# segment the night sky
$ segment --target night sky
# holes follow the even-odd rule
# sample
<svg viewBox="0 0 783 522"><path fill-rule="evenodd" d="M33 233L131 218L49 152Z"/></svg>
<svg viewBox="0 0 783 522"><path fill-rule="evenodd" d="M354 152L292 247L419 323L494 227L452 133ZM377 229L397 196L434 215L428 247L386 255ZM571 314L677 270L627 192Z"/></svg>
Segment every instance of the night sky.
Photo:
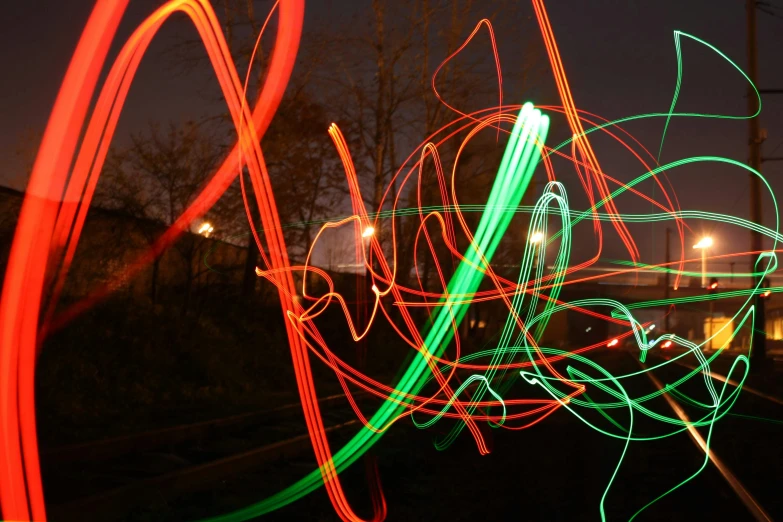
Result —
<svg viewBox="0 0 783 522"><path fill-rule="evenodd" d="M679 29L712 43L741 67L745 66L745 9L743 0L569 1L560 0L548 2L550 17L578 107L611 119L635 114L668 110L677 77L673 31ZM93 3L87 0L30 0L5 4L0 22L0 62L3 70L0 86L0 154L4 158L0 184L20 188L26 163L14 153L25 135L41 133L70 57ZM182 19L165 28L151 47L132 88L115 140L123 141L130 132L144 129L149 119L194 120L216 108L206 106L202 82L193 82L183 75L172 75L165 59L156 54L188 30ZM742 115L746 113L745 84L740 75L711 51L685 40L683 84L678 110ZM671 174L682 207L730 214L745 218L748 214L748 175L734 168L700 166L683 169ZM661 160L665 162L696 155L718 155L745 162L747 158L747 121L681 120L672 122ZM778 18L758 12L759 88L782 88L783 8ZM370 0L332 1L308 1L304 39L310 29L326 23L350 27L351 14L367 9ZM783 156L783 95L768 95L763 99L761 127L768 129L768 139L762 150L764 156ZM630 180L642 173L638 164L628 154L602 140L595 141L602 168L622 180ZM520 66L520 33L537 29L530 20L515 31L507 30L497 34L503 68L508 71ZM632 229L647 261L662 261L663 225ZM119 31L112 57L130 32L159 3L153 0L132 0ZM716 253L748 249L747 233L736 234L726 227L704 228L716 237ZM630 124L626 127L654 153L659 147L663 119ZM783 162L763 164L763 172L774 189L783 191ZM505 84L504 95L508 104L526 102L530 93L516 92L513 83ZM650 212L649 207L630 200L617 202L622 211ZM772 225L774 215L768 194L765 198L765 224ZM579 190L575 176L564 171L563 180L572 192ZM624 254L618 238L611 236L612 247L607 256ZM557 119L551 135L562 137L564 122ZM547 103L557 102L545 87L539 91ZM551 76L541 80L543 86L552 86ZM579 208L581 201L576 195L572 203ZM533 10L528 3L522 3L523 9Z"/></svg>

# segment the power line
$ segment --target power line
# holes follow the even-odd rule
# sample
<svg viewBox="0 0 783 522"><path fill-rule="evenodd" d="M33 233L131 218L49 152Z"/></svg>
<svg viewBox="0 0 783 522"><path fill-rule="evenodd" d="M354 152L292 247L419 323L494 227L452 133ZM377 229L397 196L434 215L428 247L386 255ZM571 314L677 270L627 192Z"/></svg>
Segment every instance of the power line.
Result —
<svg viewBox="0 0 783 522"><path fill-rule="evenodd" d="M777 18L783 19L783 15L779 13L775 12L775 10L783 12L783 7L777 6L768 2L757 1L755 4L756 5L756 9L772 17Z"/></svg>
<svg viewBox="0 0 783 522"><path fill-rule="evenodd" d="M756 4L758 6L763 6L764 8L783 11L783 7L776 5L773 3L766 1L757 1Z"/></svg>

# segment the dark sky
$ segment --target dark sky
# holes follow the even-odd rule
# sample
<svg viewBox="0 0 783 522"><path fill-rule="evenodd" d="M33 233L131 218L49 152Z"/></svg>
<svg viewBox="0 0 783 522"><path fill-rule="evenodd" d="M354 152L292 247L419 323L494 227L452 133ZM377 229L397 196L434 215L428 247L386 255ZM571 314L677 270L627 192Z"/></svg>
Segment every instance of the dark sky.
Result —
<svg viewBox="0 0 783 522"><path fill-rule="evenodd" d="M712 43L744 68L745 62L745 9L743 0L601 0L579 1L552 0L547 5L577 106L610 119L640 113L667 111L675 84L676 67L673 31L679 29ZM41 133L71 55L93 3L87 0L28 0L7 3L0 16L0 154L3 158L0 184L20 187L25 163L15 152L26 136ZM129 132L142 129L150 119L186 120L210 111L204 104L203 84L172 73L168 62L157 54L188 30L181 21L165 28L150 49L133 86L115 139L123 140ZM679 109L683 111L712 112L740 115L746 113L745 86L739 74L709 51L688 41L683 45L684 75ZM683 207L748 217L747 175L727 167L698 166L671 173ZM694 155L720 155L744 162L747 157L747 125L746 121L681 120L672 122L662 157L663 162ZM760 88L783 88L783 7L778 18L758 13L759 80ZM350 31L350 12L362 12L371 0L329 1L308 1L304 38L319 24L342 24ZM761 126L769 130L763 154L783 156L783 94L764 97ZM639 165L603 140L595 141L602 167L614 176L627 181L641 173ZM528 23L516 30L507 30L497 35L504 70L519 68L523 54L517 46L535 26ZM154 0L131 0L113 52L158 2ZM747 238L724 227L704 227L716 237L716 254L747 247ZM661 119L627 126L651 151L657 151L663 124ZM663 226L646 226L639 236L645 258L652 248L661 253ZM783 189L783 162L765 164L763 171L774 189ZM508 103L528 101L530 93L517 92L508 84L503 95ZM647 212L650 208L630 199L618 202L622 211ZM574 194L580 190L573 175L563 174L563 179ZM766 224L772 224L771 203L765 198ZM563 132L563 121L558 119L559 132ZM541 81L551 86L551 76ZM524 1L521 9L533 10Z"/></svg>
<svg viewBox="0 0 783 522"><path fill-rule="evenodd" d="M745 6L742 0L661 0L653 2L602 0L590 2L549 2L550 16L578 106L611 119L627 115L668 110L677 78L673 30L681 30L713 44L744 69L746 62ZM683 40L683 81L678 110L736 115L746 114L745 83L739 74L713 53L699 45ZM684 209L719 212L745 218L749 217L748 176L738 169L707 164L673 171L669 174ZM691 156L716 155L747 162L747 121L674 120L668 132L661 159L663 163ZM783 48L783 20L758 12L759 84L760 88L783 88L783 59L779 51ZM783 95L766 95L762 101L761 127L768 129L768 140L762 150L765 155L783 155ZM733 227L705 224L693 223L696 233L700 229L716 237L715 254L748 250L749 235ZM659 262L663 261L664 225L648 226L633 229L644 257ZM614 147L599 155L602 167L628 181L640 174L638 164ZM626 126L649 150L657 151L663 126L662 119ZM763 164L763 173L775 191L783 190L783 162ZM650 212L651 208L633 197L619 202L620 210L630 212ZM764 195L765 225L772 226L774 215L769 195ZM658 253L650 257L644 255L653 249Z"/></svg>

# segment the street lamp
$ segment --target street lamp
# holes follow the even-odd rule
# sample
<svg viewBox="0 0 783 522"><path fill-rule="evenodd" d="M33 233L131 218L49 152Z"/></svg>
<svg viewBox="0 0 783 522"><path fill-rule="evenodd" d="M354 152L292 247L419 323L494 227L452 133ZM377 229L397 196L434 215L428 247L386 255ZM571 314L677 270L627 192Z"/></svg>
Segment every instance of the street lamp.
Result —
<svg viewBox="0 0 783 522"><path fill-rule="evenodd" d="M368 297L366 292L367 286L371 285L372 292L377 296L379 292L377 286L373 283L371 267L371 254L370 252L371 244L375 231L374 227L368 225L361 232L363 252L365 257L364 264L363 284L357 284L357 290L361 289L357 294L357 318L363 326L368 321L369 313L369 308ZM363 369L365 364L367 349L367 337L362 337L360 341L356 344L357 363L358 369ZM362 276L357 276L357 283L360 278Z"/></svg>
<svg viewBox="0 0 783 522"><path fill-rule="evenodd" d="M543 233L539 231L535 231L530 237L529 241L533 246L535 250L534 259L534 269L538 272L539 256L540 255L539 250L543 247L538 247L539 244L544 242L545 237Z"/></svg>
<svg viewBox="0 0 783 522"><path fill-rule="evenodd" d="M369 261L369 249L371 240L375 233L375 229L371 226L367 226L362 232L361 234L363 242L364 250L368 263ZM365 278L369 278L371 272L368 270L367 263L365 263Z"/></svg>
<svg viewBox="0 0 783 522"><path fill-rule="evenodd" d="M701 285L703 288L707 287L706 272L706 250L713 245L713 241L711 237L704 237L697 243L692 248L701 250L702 270L702 280Z"/></svg>
<svg viewBox="0 0 783 522"><path fill-rule="evenodd" d="M210 223L206 222L204 222L198 231L198 234L203 235L207 238L213 232L214 228Z"/></svg>

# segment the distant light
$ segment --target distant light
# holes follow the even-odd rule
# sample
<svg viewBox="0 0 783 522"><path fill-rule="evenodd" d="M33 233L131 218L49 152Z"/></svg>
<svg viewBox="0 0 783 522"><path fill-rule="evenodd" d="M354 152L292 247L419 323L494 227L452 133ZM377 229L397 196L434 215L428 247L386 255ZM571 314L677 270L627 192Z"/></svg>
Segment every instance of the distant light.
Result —
<svg viewBox="0 0 783 522"><path fill-rule="evenodd" d="M198 231L198 234L202 234L206 237L208 237L210 233L214 232L214 227L209 223L208 222L204 222L201 226Z"/></svg>
<svg viewBox="0 0 783 522"><path fill-rule="evenodd" d="M538 231L534 233L533 233L530 238L530 242L535 244L540 242L544 239L544 235L542 232Z"/></svg>
<svg viewBox="0 0 783 522"><path fill-rule="evenodd" d="M371 289L372 289L373 292L377 294L378 293L379 293L378 287L374 284L373 284Z"/></svg>
<svg viewBox="0 0 783 522"><path fill-rule="evenodd" d="M709 287L711 289L716 289L718 287L718 283L717 282L713 282Z"/></svg>
<svg viewBox="0 0 783 522"><path fill-rule="evenodd" d="M711 247L713 244L713 239L710 237L703 237L698 243L693 246L694 249L707 248Z"/></svg>
<svg viewBox="0 0 783 522"><path fill-rule="evenodd" d="M650 324L649 331L652 331L655 327L657 325L653 324L651 326Z"/></svg>
<svg viewBox="0 0 783 522"><path fill-rule="evenodd" d="M375 230L374 227L368 226L362 233L362 237L366 238L370 237L374 234Z"/></svg>
<svg viewBox="0 0 783 522"><path fill-rule="evenodd" d="M586 332L590 332L592 328L590 327L589 327L584 331Z"/></svg>
<svg viewBox="0 0 783 522"><path fill-rule="evenodd" d="M672 343L672 341L666 341L662 346L662 348L667 348L671 347Z"/></svg>
<svg viewBox="0 0 783 522"><path fill-rule="evenodd" d="M770 292L772 291L768 290L763 293L762 292L762 297L767 297L772 293Z"/></svg>
<svg viewBox="0 0 783 522"><path fill-rule="evenodd" d="M620 341L616 338L614 339L612 339L607 345L607 347L611 347L609 348L616 346L619 342Z"/></svg>

